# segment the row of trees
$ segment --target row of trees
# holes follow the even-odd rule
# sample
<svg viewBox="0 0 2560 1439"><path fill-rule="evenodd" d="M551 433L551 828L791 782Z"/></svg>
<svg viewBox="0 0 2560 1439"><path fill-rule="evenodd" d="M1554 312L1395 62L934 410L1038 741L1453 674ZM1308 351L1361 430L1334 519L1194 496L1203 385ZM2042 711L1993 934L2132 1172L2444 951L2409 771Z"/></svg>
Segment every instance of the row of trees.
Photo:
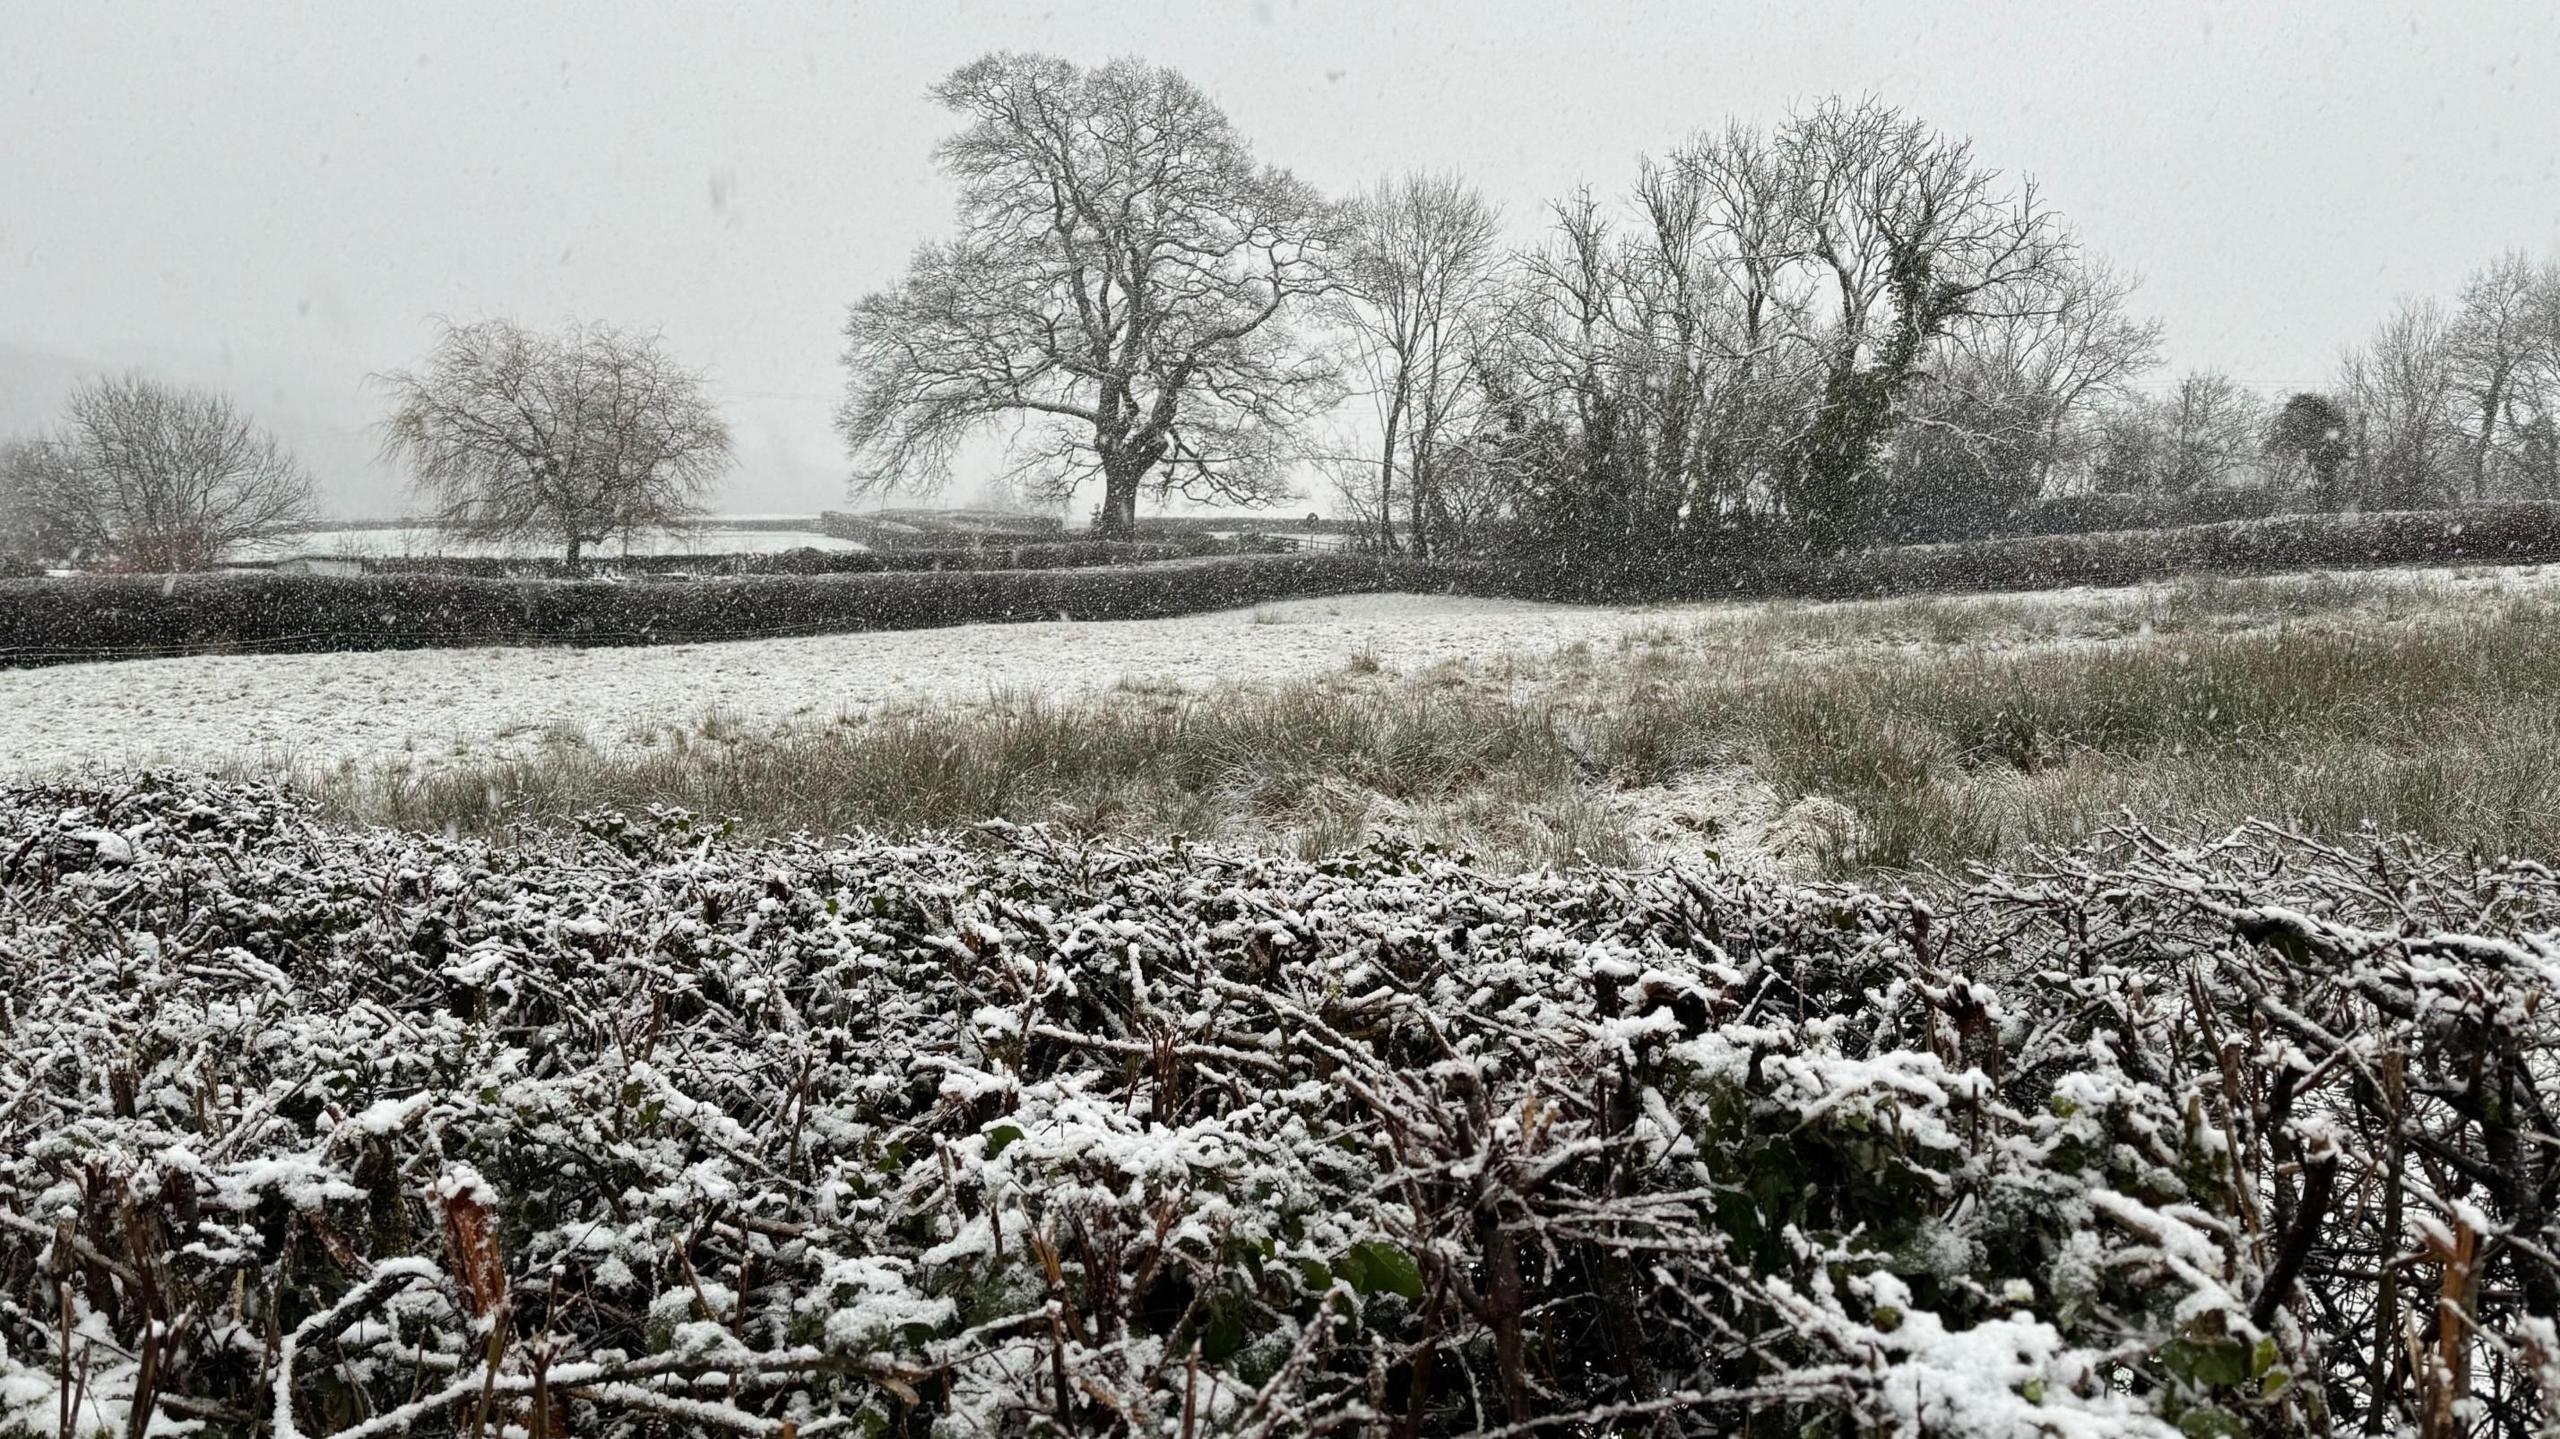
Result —
<svg viewBox="0 0 2560 1439"><path fill-rule="evenodd" d="M1542 245L1510 261L1474 367L1484 398L1468 443L1531 535L1562 548L1696 545L1752 517L1785 516L1813 547L1830 550L1933 525L1955 511L2011 506L2046 483L2063 434L2107 388L2151 361L2157 329L2127 314L2128 283L2084 254L2032 184L2012 183L1977 162L1970 148L1882 105L1826 102L1766 132L1738 125L1642 163L1632 192L1614 203L1584 193L1553 207Z"/></svg>
<svg viewBox="0 0 2560 1439"><path fill-rule="evenodd" d="M1996 529L2044 494L2082 488L2174 498L2246 483L2331 507L2556 492L2551 418L2560 386L2560 281L2512 256L2477 276L2454 316L2413 304L2349 360L2337 389L2270 404L2222 375L2201 372L2147 394L2161 333L2133 309L2133 280L2088 252L2032 183L1989 168L1968 144L1877 102L1822 101L1768 128L1734 124L1642 161L1625 193L1578 192L1548 207L1534 244L1512 249L1497 208L1455 175L1407 175L1340 202L1257 160L1225 116L1176 72L1127 59L1089 70L1050 57L996 54L957 71L934 92L962 123L936 156L960 186L958 233L921 249L902 280L855 303L847 325L848 394L838 416L860 491L936 486L992 432L1026 493L1060 500L1099 480L1101 527L1127 529L1142 492L1250 505L1272 500L1313 463L1380 547L1427 553L1478 546L1497 528L1546 552L1638 555L1716 543L1775 524L1816 549Z"/></svg>
<svg viewBox="0 0 2560 1439"><path fill-rule="evenodd" d="M2220 485L2255 483L2303 489L2318 506L2420 507L2470 500L2560 497L2560 260L2537 262L2510 252L2473 271L2450 309L2434 299L2404 300L2365 343L2346 352L2335 386L2270 404L2218 373L2191 373L2158 397L2129 397L2107 409L2096 434L2089 475L2099 489L2176 496Z"/></svg>
<svg viewBox="0 0 2560 1439"><path fill-rule="evenodd" d="M1341 201L1254 157L1225 114L1176 72L1128 58L1090 69L1049 57L997 53L954 72L933 93L962 123L936 152L960 191L958 232L920 249L900 281L855 303L846 326L849 387L838 416L859 491L935 487L1000 441L1017 491L1059 501L1098 484L1102 531L1128 532L1143 494L1255 506L1284 498L1320 468L1378 547L1427 554L1482 550L1497 533L1544 556L1670 557L1770 532L1819 550L1995 530L2063 487L2182 498L2249 481L2322 505L2413 505L2560 489L2560 267L2509 256L2475 274L2454 310L2410 302L2348 358L2336 389L2269 405L2223 376L2199 372L2154 395L2134 383L2158 363L2159 326L2134 312L2132 280L2087 252L2032 182L1989 168L1967 143L1877 102L1822 101L1766 128L1734 123L1643 161L1623 194L1580 191L1548 207L1534 244L1509 248L1498 209L1457 176L1414 174ZM653 336L588 324L552 334L490 320L445 328L423 368L376 377L390 404L378 432L437 517L465 536L556 542L567 554L691 516L730 461L730 433L700 384ZM308 518L311 482L296 462L220 397L125 380L84 385L57 433L11 447L0 462L0 530L13 548L181 569Z"/></svg>
<svg viewBox="0 0 2560 1439"><path fill-rule="evenodd" d="M389 406L377 428L385 458L404 468L436 521L462 538L557 543L574 565L586 547L681 523L701 513L709 490L731 461L730 433L695 372L675 362L658 336L589 324L546 333L499 319L444 327L424 367L374 377ZM206 568L243 545L306 527L314 521L313 482L305 467L223 395L128 377L83 381L51 433L0 446L0 560L165 572Z"/></svg>
<svg viewBox="0 0 2560 1439"><path fill-rule="evenodd" d="M940 483L968 440L999 423L1009 432L1012 474L1032 492L1059 497L1098 477L1104 528L1127 528L1142 490L1249 504L1274 498L1299 460L1324 462L1383 546L1429 552L1463 542L1495 518L1563 543L1677 542L1761 513L1791 516L1819 547L1864 543L1908 511L2031 493L2051 475L2061 437L2109 387L2152 361L2157 329L2127 313L2128 281L2086 256L2036 189L1983 166L1968 146L1879 103L1823 102L1766 131L1737 125L1646 162L1627 196L1576 195L1552 207L1541 244L1508 252L1494 206L1454 176L1412 176L1340 204L1254 157L1223 114L1177 73L1127 59L1089 70L1047 57L995 55L956 72L935 93L964 123L937 156L961 186L959 234L921 249L902 281L855 304L847 328L850 389L839 419L862 489ZM1325 446L1309 429L1354 385L1375 405L1363 447Z"/></svg>
<svg viewBox="0 0 2560 1439"><path fill-rule="evenodd" d="M2472 273L2450 310L2435 299L2404 300L2364 345L2348 352L2336 387L2349 428L2349 475L2355 491L2370 503L2414 505L2511 495L2560 496L2560 259L2536 264L2521 253L2507 253Z"/></svg>

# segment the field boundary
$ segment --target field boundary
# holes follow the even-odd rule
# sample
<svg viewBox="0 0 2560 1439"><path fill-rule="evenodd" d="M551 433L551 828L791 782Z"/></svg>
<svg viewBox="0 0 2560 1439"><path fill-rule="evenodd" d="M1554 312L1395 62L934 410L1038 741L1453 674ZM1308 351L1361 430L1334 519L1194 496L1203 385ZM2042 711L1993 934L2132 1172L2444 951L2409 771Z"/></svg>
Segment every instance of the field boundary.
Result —
<svg viewBox="0 0 2560 1439"><path fill-rule="evenodd" d="M285 573L333 573L328 570L295 566L344 565L363 575L438 575L501 579L585 579L676 580L774 575L860 574L927 571L1064 569L1147 563L1251 553L1280 553L1284 547L1187 538L1162 541L1067 540L834 551L803 548L764 552L593 556L573 566L561 555L516 556L312 554L236 567Z"/></svg>
<svg viewBox="0 0 2560 1439"><path fill-rule="evenodd" d="M327 575L248 573L0 581L0 668L212 653L274 653L548 644L607 646L710 642L1034 620L1166 618L1279 600L1347 593L1455 588L1460 573L1448 567L1344 554L1277 554L1065 569L940 571L722 578L675 583L480 578L436 575Z"/></svg>
<svg viewBox="0 0 2560 1439"><path fill-rule="evenodd" d="M1539 601L1624 604L1781 599L1822 600L2134 585L2194 574L2240 575L2404 565L2560 562L2560 505L2523 504L2454 510L2286 517L2185 527L1885 548L1832 557L1724 553L1645 564L1511 566L1328 552L1235 555L1072 568L911 570L845 574L709 576L678 582L390 573L355 576L266 572L0 580L0 668L208 653L267 653L544 644L607 646L705 642L1052 619L1160 619L1287 599L1370 592L1452 593Z"/></svg>
<svg viewBox="0 0 2560 1439"><path fill-rule="evenodd" d="M2284 516L2157 529L2026 536L1879 548L1829 557L1723 548L1698 554L1624 558L1606 566L1526 564L1505 578L1505 593L1562 601L1630 603L1757 599L1854 600L1933 594L2124 586L2194 575L2239 575L2435 564L2525 564L2560 561L2560 504L2527 503L2442 510Z"/></svg>

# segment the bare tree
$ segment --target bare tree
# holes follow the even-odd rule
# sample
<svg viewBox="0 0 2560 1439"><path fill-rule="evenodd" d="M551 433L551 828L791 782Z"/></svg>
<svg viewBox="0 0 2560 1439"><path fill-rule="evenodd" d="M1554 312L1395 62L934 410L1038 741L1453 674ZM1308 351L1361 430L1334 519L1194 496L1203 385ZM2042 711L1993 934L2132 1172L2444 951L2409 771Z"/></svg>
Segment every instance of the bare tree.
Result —
<svg viewBox="0 0 2560 1439"><path fill-rule="evenodd" d="M1879 450L1897 423L1899 406L1935 343L1962 322L2050 313L2067 290L2050 282L2073 248L2032 182L2012 182L1975 162L1969 141L1936 133L1921 122L1873 101L1850 105L1834 99L1792 119L1781 133L1800 254L1822 279L1824 328L1817 338L1823 378L1813 419L1796 446L1790 498L1818 548L1834 548L1870 538L1881 514L1887 474Z"/></svg>
<svg viewBox="0 0 2560 1439"><path fill-rule="evenodd" d="M1663 541L1680 504L1677 482L1652 467L1663 450L1651 430L1648 402L1660 389L1652 372L1660 352L1646 341L1652 315L1643 313L1630 279L1634 242L1620 238L1613 213L1587 190L1552 205L1547 241L1520 259L1518 275L1496 329L1502 338L1478 367L1493 404L1487 418L1504 457L1502 468L1520 486L1514 504L1531 523L1535 545L1574 558L1612 551L1632 540Z"/></svg>
<svg viewBox="0 0 2560 1439"><path fill-rule="evenodd" d="M2468 474L2474 498L2487 498L2502 462L2524 458L2515 452L2530 443L2525 431L2533 414L2548 407L2547 386L2560 376L2560 296L2560 264L2533 265L2521 252L2509 251L2473 273L2466 283L2446 339L2455 385L2467 409L2470 429Z"/></svg>
<svg viewBox="0 0 2560 1439"><path fill-rule="evenodd" d="M2218 371L2195 371L2181 377L2174 389L2156 398L2129 399L2108 409L2102 418L2094 466L2100 488L2112 491L2178 496L2226 486L2263 457L2268 420L2259 399Z"/></svg>
<svg viewBox="0 0 2560 1439"><path fill-rule="evenodd" d="M2259 398L2218 371L2197 371L2184 376L2163 402L2168 444L2161 485L2167 492L2181 494L2225 486L2264 453L2265 408Z"/></svg>
<svg viewBox="0 0 2560 1439"><path fill-rule="evenodd" d="M1408 501L1408 537L1415 554L1429 554L1440 452L1472 393L1470 351L1476 327L1497 297L1499 210L1478 191L1454 175L1412 175L1381 182L1356 206L1336 315L1355 338L1380 416L1376 513L1382 550L1396 548L1392 500L1400 489Z"/></svg>
<svg viewBox="0 0 2560 1439"><path fill-rule="evenodd" d="M2102 262L2065 253L2021 286L2020 303L1965 316L1951 323L1899 401L1888 457L1887 528L1898 538L1943 538L1985 533L2010 524L2053 487L2057 467L2085 456L2097 446L2096 418L2102 401L2122 395L2127 382L2156 363L2160 327L2130 310L2136 281Z"/></svg>
<svg viewBox="0 0 2560 1439"><path fill-rule="evenodd" d="M2435 301L2402 301L2364 348L2349 353L2342 367L2341 389L2353 426L2358 499L2363 503L2399 508L2441 503L2456 496L2467 473L2469 447L2462 418L2462 399L2447 315Z"/></svg>
<svg viewBox="0 0 2560 1439"><path fill-rule="evenodd" d="M68 561L76 557L79 543L66 527L56 505L55 478L60 472L47 439L23 439L0 442L0 574L13 569Z"/></svg>
<svg viewBox="0 0 2560 1439"><path fill-rule="evenodd" d="M232 547L309 523L313 488L308 473L277 441L217 392L178 388L131 376L87 380L72 391L63 423L48 438L12 447L0 479L11 527L51 558L103 560L134 571L161 572L207 569Z"/></svg>
<svg viewBox="0 0 2560 1439"><path fill-rule="evenodd" d="M2082 441L2100 403L2123 396L2128 382L2157 365L2162 326L2131 309L2138 280L2102 260L2073 255L2059 259L2032 283L2033 300L1956 325L1944 346L1987 373L2014 377L2016 392L2031 397L2043 430L2030 441L2036 450L2038 487L2049 487L2054 465L2084 448Z"/></svg>
<svg viewBox="0 0 2560 1439"><path fill-rule="evenodd" d="M588 545L677 525L702 512L707 491L731 463L731 433L703 388L701 374L676 364L657 335L586 323L555 333L533 331L506 319L445 326L423 369L375 377L393 402L379 429L385 459L406 466L443 523L469 537L513 540L538 537L561 543L573 566Z"/></svg>
<svg viewBox="0 0 2560 1439"><path fill-rule="evenodd" d="M1737 125L1644 163L1629 203L1609 207L1586 192L1555 206L1546 243L1524 257L1495 367L1502 374L1493 441L1511 451L1525 506L1551 549L1697 538L1729 526L1738 511L1784 509L1822 549L1862 542L1878 533L1896 475L1954 483L1924 509L2038 487L2069 428L2083 421L2094 400L2152 361L2157 328L2129 315L2130 280L2083 261L2034 188L1975 165L1969 146L1880 105L1831 102L1796 116L1768 136Z"/></svg>
<svg viewBox="0 0 2560 1439"><path fill-rule="evenodd" d="M947 483L955 450L971 436L1012 421L1010 474L1019 487L1053 499L1098 476L1103 485L1100 529L1126 533L1141 489L1252 505L1286 495L1291 444L1304 421L1335 396L1331 362L1294 341L1291 308L1331 288L1340 213L1289 172L1258 164L1218 107L1176 72L1128 58L1090 69L1039 55L993 54L955 71L933 94L965 123L936 153L960 187L960 235L919 249L900 283L856 302L846 325L849 389L837 423L854 459L855 492Z"/></svg>
<svg viewBox="0 0 2560 1439"><path fill-rule="evenodd" d="M1745 167L1756 154L1728 136L1645 161L1626 203L1609 207L1586 191L1553 206L1546 242L1522 258L1496 348L1484 361L1498 393L1496 447L1511 447L1526 506L1548 544L1570 551L1677 544L1713 527L1763 473L1762 461L1794 423L1805 374L1775 338L1792 328L1798 310L1782 276L1765 268L1754 225L1765 217Z"/></svg>
<svg viewBox="0 0 2560 1439"><path fill-rule="evenodd" d="M1793 173L1778 138L1733 121L1718 135L1693 137L1672 159L1705 192L1722 284L1714 293L1718 363L1712 368L1702 411L1698 472L1686 505L1693 528L1712 524L1721 511L1774 504L1786 487L1787 457L1808 424L1818 371L1807 340L1813 332L1814 287L1805 271Z"/></svg>

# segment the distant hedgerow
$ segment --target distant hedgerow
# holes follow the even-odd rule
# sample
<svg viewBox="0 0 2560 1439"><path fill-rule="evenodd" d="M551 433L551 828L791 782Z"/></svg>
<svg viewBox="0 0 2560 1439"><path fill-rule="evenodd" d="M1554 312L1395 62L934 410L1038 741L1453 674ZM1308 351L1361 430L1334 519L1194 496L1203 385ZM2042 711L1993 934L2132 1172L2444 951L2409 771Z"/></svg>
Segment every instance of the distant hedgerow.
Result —
<svg viewBox="0 0 2560 1439"><path fill-rule="evenodd" d="M937 570L858 574L766 575L664 582L504 579L422 574L347 576L264 573L0 580L0 666L207 652L368 650L499 644L658 644L1045 619L1159 618L1288 598L1445 584L1439 572L1415 564L1340 554L1250 554L1152 563L1037 569Z"/></svg>

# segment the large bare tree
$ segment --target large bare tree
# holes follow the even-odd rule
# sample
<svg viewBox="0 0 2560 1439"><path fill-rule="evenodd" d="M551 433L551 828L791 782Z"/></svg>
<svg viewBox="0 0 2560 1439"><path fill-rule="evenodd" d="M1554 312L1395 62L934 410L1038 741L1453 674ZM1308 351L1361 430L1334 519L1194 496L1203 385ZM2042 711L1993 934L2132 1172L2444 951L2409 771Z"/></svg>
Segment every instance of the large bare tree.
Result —
<svg viewBox="0 0 2560 1439"><path fill-rule="evenodd" d="M444 326L424 368L375 377L393 402L379 428L385 458L406 467L442 523L471 538L559 542L573 566L589 544L679 525L702 512L710 488L731 463L731 433L704 389L701 374L675 362L658 335L584 323L552 334L496 319Z"/></svg>
<svg viewBox="0 0 2560 1439"><path fill-rule="evenodd" d="M1482 193L1456 175L1413 174L1380 182L1356 205L1336 314L1354 340L1379 416L1375 512L1381 549L1395 549L1394 499L1400 492L1408 502L1407 539L1417 555L1431 553L1434 515L1447 506L1436 497L1443 444L1458 427L1472 389L1471 351L1478 329L1497 297L1499 211Z"/></svg>
<svg viewBox="0 0 2560 1439"><path fill-rule="evenodd" d="M853 457L856 492L942 485L963 442L1003 426L1016 486L1055 499L1098 477L1104 487L1099 528L1127 532L1142 490L1239 503L1263 503L1287 494L1293 441L1305 419L1334 398L1333 366L1297 342L1290 323L1293 306L1330 288L1342 225L1339 210L1287 171L1258 164L1219 107L1174 71L1125 58L1091 69L1048 57L999 53L956 70L932 94L964 123L936 152L959 187L960 234L922 247L898 284L857 301L845 326L849 387L837 423Z"/></svg>
<svg viewBox="0 0 2560 1439"><path fill-rule="evenodd" d="M1674 544L1686 529L1707 529L1762 477L1772 441L1792 427L1788 356L1775 353L1777 334L1795 329L1792 296L1771 287L1784 279L1760 270L1751 195L1730 201L1719 188L1726 151L1706 141L1645 165L1626 203L1610 206L1586 191L1552 206L1545 242L1522 258L1489 366L1498 400L1493 418L1524 488L1521 506L1549 546L1594 555Z"/></svg>
<svg viewBox="0 0 2560 1439"><path fill-rule="evenodd" d="M0 503L10 511L8 527L56 559L82 559L150 573L209 568L233 547L309 523L313 488L307 471L278 442L221 394L128 377L89 379L74 388L61 424L45 438L12 447L0 471Z"/></svg>
<svg viewBox="0 0 2560 1439"><path fill-rule="evenodd" d="M1695 136L1672 156L1673 171L1703 193L1704 217L1714 236L1723 285L1711 288L1722 322L1715 327L1719 357L1701 407L1700 464L1686 504L1692 526L1712 522L1718 514L1772 503L1784 488L1787 454L1804 430L1817 367L1805 341L1812 332L1813 288L1804 275L1792 167L1778 137L1731 120L1719 134Z"/></svg>
<svg viewBox="0 0 2560 1439"><path fill-rule="evenodd" d="M1970 141L1939 133L1888 105L1832 100L1792 118L1780 132L1779 148L1787 160L1796 251L1819 278L1821 387L1810 423L1795 446L1790 499L1818 548L1835 548L1869 539L1881 515L1887 476L1882 450L1936 342L1963 323L2050 314L2071 288L2050 283L2072 254L2071 242L2031 181L2012 181L1975 161Z"/></svg>

